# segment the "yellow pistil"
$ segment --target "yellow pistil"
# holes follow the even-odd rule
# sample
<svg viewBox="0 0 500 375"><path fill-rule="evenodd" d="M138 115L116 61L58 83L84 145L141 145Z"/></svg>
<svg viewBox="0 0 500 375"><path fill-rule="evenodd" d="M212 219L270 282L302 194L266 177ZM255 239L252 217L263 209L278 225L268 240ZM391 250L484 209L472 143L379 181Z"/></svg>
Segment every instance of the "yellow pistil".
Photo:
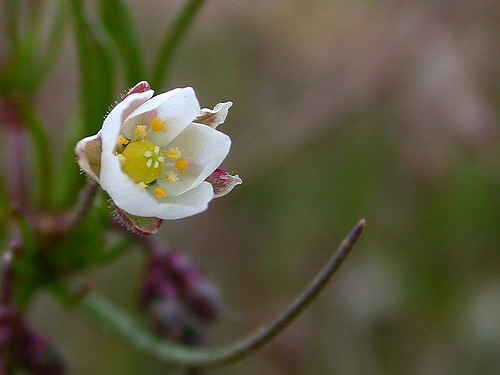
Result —
<svg viewBox="0 0 500 375"><path fill-rule="evenodd" d="M148 185L141 181L141 182L138 183L139 187L142 187L140 188L146 189Z"/></svg>
<svg viewBox="0 0 500 375"><path fill-rule="evenodd" d="M176 172L172 170L170 170L166 173L165 178L165 180L170 183L173 183L179 180L179 178Z"/></svg>
<svg viewBox="0 0 500 375"><path fill-rule="evenodd" d="M137 137L144 138L147 134L146 126L144 125L138 125L135 130L135 134Z"/></svg>
<svg viewBox="0 0 500 375"><path fill-rule="evenodd" d="M122 156L126 159L122 164L123 171L131 177L134 181L138 183L142 182L148 184L150 183L160 176L163 170L163 166L164 158L159 147L150 141L142 139L143 140L133 141L128 144L123 151Z"/></svg>
<svg viewBox="0 0 500 375"><path fill-rule="evenodd" d="M164 130L165 126L165 122L159 118L157 116L156 118L150 119L150 124L153 132L156 132Z"/></svg>
<svg viewBox="0 0 500 375"><path fill-rule="evenodd" d="M126 145L130 142L129 141L123 134L120 134L117 138L117 143L122 145Z"/></svg>
<svg viewBox="0 0 500 375"><path fill-rule="evenodd" d="M188 167L188 163L186 159L182 157L178 158L175 163L175 169L176 167L179 171L183 171Z"/></svg>
<svg viewBox="0 0 500 375"><path fill-rule="evenodd" d="M156 187L154 191L155 195L156 198L160 198L168 196L166 190L160 187Z"/></svg>
<svg viewBox="0 0 500 375"><path fill-rule="evenodd" d="M166 156L167 159L174 160L179 159L181 156L181 154L180 150L176 147L174 147L169 150Z"/></svg>

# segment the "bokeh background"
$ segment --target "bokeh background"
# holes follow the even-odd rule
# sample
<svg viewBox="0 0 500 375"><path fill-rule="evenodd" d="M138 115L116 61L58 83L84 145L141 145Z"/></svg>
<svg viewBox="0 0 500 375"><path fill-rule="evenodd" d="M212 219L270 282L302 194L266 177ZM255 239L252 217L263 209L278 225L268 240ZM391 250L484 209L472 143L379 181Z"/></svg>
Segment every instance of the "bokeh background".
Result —
<svg viewBox="0 0 500 375"><path fill-rule="evenodd" d="M195 217L164 224L158 236L177 249L190 253L222 290L225 302L223 317L210 333L214 344L228 343L272 318L302 291L358 219L367 218L367 227L357 246L326 290L294 324L263 349L237 364L213 371L209 374L493 374L500 366L500 145L498 124L500 97L500 3L496 1L430 1L208 0L178 52L168 85L155 88L157 93L176 86L194 86L201 105L209 108L222 101L234 101L227 121L220 129L232 136L233 148L222 168L239 175L245 181L229 195L212 203L208 211ZM53 341L68 359L72 374L164 374L170 371L154 360L134 353L129 346L98 330L76 313L68 313L42 292L30 312L29 321ZM58 151L61 132L78 103L78 70L73 33L68 29L58 64L35 100ZM117 303L136 311L137 288L145 260L137 249L108 266L80 276ZM151 64L161 38L183 1L129 1L145 52L142 58ZM116 100L127 87L117 84Z"/></svg>

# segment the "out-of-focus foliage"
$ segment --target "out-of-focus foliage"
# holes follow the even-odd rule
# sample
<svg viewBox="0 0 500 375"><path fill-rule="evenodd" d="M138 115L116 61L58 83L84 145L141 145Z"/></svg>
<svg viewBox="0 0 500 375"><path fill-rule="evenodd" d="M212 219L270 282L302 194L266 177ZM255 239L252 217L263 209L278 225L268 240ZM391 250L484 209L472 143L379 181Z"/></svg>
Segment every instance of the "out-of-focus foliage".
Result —
<svg viewBox="0 0 500 375"><path fill-rule="evenodd" d="M210 106L223 96L235 103L223 128L233 138L233 150L224 166L241 175L244 182L223 200L213 202L206 214L165 225L162 233L173 246L192 253L224 291L228 316L213 332L216 343L224 343L263 322L291 300L310 279L357 218L366 217L368 229L332 285L303 317L259 354L213 374L244 374L461 373L476 374L493 373L500 365L500 230L500 147L498 123L500 102L499 7L496 2L435 1L431 2L393 1L209 1L193 26L170 71L168 84L154 88L157 92L174 86L195 86L201 103ZM72 116L81 125L74 139L94 132L109 105L152 64L169 23L185 2L147 1L72 1L65 14L71 25L80 24L80 32L65 39L61 57L35 97L58 151ZM130 355L130 348L77 322L42 296L33 308L30 319L73 359L71 373L158 374L167 371L154 361ZM85 275L99 289L111 292L119 302L133 307L130 290L136 285L142 265L138 255L133 253L111 267ZM58 203L63 206L77 196L71 185L78 178L76 162L66 162L71 178L53 181L67 200ZM20 67L31 56L28 48L18 52ZM1 25L0 47L6 45L7 25ZM100 17L105 21L103 30L91 24ZM92 240L90 226L79 238ZM78 67L76 56L87 65ZM83 249L75 248L86 262ZM127 6L133 13L122 15Z"/></svg>

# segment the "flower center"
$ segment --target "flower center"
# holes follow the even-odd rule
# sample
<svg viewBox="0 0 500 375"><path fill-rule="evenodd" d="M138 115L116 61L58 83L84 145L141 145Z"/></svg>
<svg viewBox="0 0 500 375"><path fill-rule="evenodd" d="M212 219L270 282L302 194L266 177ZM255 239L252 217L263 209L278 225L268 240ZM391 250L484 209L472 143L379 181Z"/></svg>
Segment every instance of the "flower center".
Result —
<svg viewBox="0 0 500 375"><path fill-rule="evenodd" d="M122 169L127 174L135 181L139 184L141 182L147 184L158 178L163 169L163 164L165 159L159 147L148 140L142 139L143 140L132 141L126 145L122 153Z"/></svg>

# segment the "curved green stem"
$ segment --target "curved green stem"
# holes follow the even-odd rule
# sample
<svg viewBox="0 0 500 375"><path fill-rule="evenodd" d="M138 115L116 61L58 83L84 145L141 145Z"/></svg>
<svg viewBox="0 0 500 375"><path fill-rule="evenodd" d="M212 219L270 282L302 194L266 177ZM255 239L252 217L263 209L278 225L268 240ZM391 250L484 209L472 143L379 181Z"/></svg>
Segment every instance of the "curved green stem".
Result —
<svg viewBox="0 0 500 375"><path fill-rule="evenodd" d="M316 277L304 292L273 321L240 340L221 348L209 349L193 349L183 346L165 342L154 336L139 322L103 297L97 294L90 294L81 300L79 304L83 311L102 328L126 341L140 351L154 356L164 363L174 366L199 367L212 367L219 366L233 362L246 356L258 349L277 335L293 321L314 299L323 288L338 268L356 242L365 226L365 221L361 220L351 231L324 268ZM52 290L53 294L63 303L71 299L71 293L61 285L57 288Z"/></svg>
<svg viewBox="0 0 500 375"><path fill-rule="evenodd" d="M205 1L206 0L190 0L185 5L177 17L162 43L156 59L151 78L151 87L155 87L159 88L166 79L170 70L172 64L174 53L188 29L196 15Z"/></svg>

